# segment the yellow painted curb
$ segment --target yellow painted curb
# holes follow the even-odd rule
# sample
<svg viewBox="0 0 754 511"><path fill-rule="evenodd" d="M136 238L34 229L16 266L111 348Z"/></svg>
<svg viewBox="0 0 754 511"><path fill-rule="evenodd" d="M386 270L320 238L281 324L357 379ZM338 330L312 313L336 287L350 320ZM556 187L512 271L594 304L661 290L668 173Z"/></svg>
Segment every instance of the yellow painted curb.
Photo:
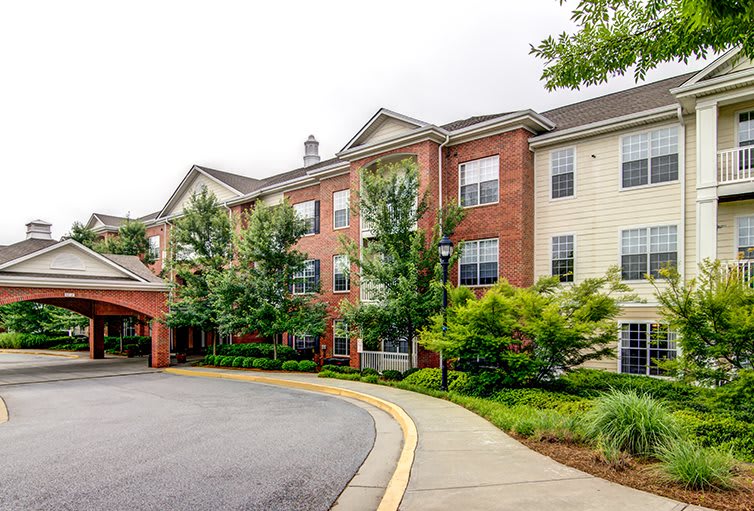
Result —
<svg viewBox="0 0 754 511"><path fill-rule="evenodd" d="M374 396L348 389L312 383L261 376L168 368L163 371L167 373L188 376L197 376L272 384L287 387L318 392L356 399L374 406L390 414L399 424L403 432L404 442L395 470L388 484L377 511L394 511L398 509L407 487L418 439L416 425L407 413L398 405Z"/></svg>
<svg viewBox="0 0 754 511"><path fill-rule="evenodd" d="M7 407L2 397L0 397L0 424L7 422L9 419L9 415Z"/></svg>
<svg viewBox="0 0 754 511"><path fill-rule="evenodd" d="M4 349L0 349L0 353L16 354L20 354L38 356L46 356L59 357L73 359L82 358L78 355L60 353L38 352L33 352L22 350Z"/></svg>

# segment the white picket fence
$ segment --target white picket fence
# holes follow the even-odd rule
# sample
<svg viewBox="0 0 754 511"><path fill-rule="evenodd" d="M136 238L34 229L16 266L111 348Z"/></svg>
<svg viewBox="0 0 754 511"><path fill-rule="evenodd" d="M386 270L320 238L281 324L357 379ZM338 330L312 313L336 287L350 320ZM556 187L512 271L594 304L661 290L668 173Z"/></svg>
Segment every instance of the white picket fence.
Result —
<svg viewBox="0 0 754 511"><path fill-rule="evenodd" d="M413 357L413 364L409 364L409 355L405 353L374 351L364 351L360 353L360 369L370 368L374 369L381 373L386 370L394 370L403 372L412 367L416 367L417 363L416 350L414 350Z"/></svg>

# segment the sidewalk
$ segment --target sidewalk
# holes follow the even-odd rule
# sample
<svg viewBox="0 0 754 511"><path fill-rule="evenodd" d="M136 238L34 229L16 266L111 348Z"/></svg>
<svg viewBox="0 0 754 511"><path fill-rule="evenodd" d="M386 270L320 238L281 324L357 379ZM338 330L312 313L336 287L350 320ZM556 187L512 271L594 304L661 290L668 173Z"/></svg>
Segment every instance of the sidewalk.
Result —
<svg viewBox="0 0 754 511"><path fill-rule="evenodd" d="M455 404L420 394L383 386L332 379L322 379L310 374L256 372L251 374L289 380L304 381L333 387L344 388L371 395L399 405L412 418L418 431L418 442L408 487L400 507L402 511L425 510L439 510L582 511L603 510L618 511L641 510L664 511L689 511L705 509L684 504L610 482L563 465L522 445L482 418ZM242 373L238 371L195 368L185 368L194 371Z"/></svg>

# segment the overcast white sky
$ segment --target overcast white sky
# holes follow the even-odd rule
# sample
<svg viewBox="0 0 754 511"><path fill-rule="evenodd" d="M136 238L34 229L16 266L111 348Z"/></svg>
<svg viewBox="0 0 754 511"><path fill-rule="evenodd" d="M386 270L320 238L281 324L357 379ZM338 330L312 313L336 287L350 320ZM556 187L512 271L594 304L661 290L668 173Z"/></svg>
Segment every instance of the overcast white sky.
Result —
<svg viewBox="0 0 754 511"><path fill-rule="evenodd" d="M122 2L5 1L0 13L0 159L2 179L0 198L0 245L22 240L27 222L38 217L53 223L54 237L65 235L74 220L86 221L92 212L138 216L160 209L193 163L260 178L301 166L304 140L312 133L320 140L323 159L338 151L380 106L437 124L464 117L530 107L541 110L632 86L633 77L618 78L608 85L575 92L548 93L539 81L542 63L528 54L529 46L549 34L571 29L569 10L554 0L441 1L315 2L138 1ZM684 72L686 65L666 65L650 74L652 81Z"/></svg>

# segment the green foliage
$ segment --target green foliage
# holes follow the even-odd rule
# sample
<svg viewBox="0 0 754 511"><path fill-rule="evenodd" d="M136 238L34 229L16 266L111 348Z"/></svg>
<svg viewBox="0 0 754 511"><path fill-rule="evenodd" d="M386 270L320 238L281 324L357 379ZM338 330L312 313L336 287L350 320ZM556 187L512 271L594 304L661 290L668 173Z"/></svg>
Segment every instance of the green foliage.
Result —
<svg viewBox="0 0 754 511"><path fill-rule="evenodd" d="M719 261L706 260L700 264L697 277L687 282L683 280L677 270L669 268L662 271L664 285L660 286L654 281L657 299L661 306L661 312L672 328L680 334L681 355L680 362L673 367L675 374L690 380L714 383L731 379L735 370L745 369L754 357L754 288L741 284L744 276L723 266Z"/></svg>
<svg viewBox="0 0 754 511"><path fill-rule="evenodd" d="M421 369L417 368L410 368L405 371L402 374L403 379L414 373L419 371Z"/></svg>
<svg viewBox="0 0 754 511"><path fill-rule="evenodd" d="M293 360L289 360L284 362L283 361L282 368L284 371L299 371L299 363Z"/></svg>
<svg viewBox="0 0 754 511"><path fill-rule="evenodd" d="M342 373L326 370L328 371L321 371L318 373L318 377L325 378L332 378L353 381L360 381L361 377L359 373Z"/></svg>
<svg viewBox="0 0 754 511"><path fill-rule="evenodd" d="M89 319L72 311L50 305L28 302L16 302L0 306L0 322L8 331L12 332L29 334L60 335L62 331L70 330L76 327L84 327L89 325Z"/></svg>
<svg viewBox="0 0 754 511"><path fill-rule="evenodd" d="M384 370L382 374L382 378L385 380L390 381L398 381L402 380L403 376L401 372L396 370Z"/></svg>
<svg viewBox="0 0 754 511"><path fill-rule="evenodd" d="M30 334L10 332L0 333L0 349L49 349L54 346L62 344L70 344L73 338L66 336L50 336L39 334Z"/></svg>
<svg viewBox="0 0 754 511"><path fill-rule="evenodd" d="M731 488L733 484L733 473L736 463L730 454L719 449L702 447L681 439L660 448L657 454L662 463L661 467L667 478L688 488L697 490L726 489Z"/></svg>
<svg viewBox="0 0 754 511"><path fill-rule="evenodd" d="M92 248L101 253L138 256L147 264L153 263L154 261L149 252L149 244L145 224L138 220L132 220L128 217L125 223L119 227L117 236L112 236L94 244Z"/></svg>
<svg viewBox="0 0 754 511"><path fill-rule="evenodd" d="M318 373L318 377L321 378L336 378L336 377L339 373L329 370L323 370Z"/></svg>
<svg viewBox="0 0 754 511"><path fill-rule="evenodd" d="M226 367L230 367L235 357L229 356L224 356L220 357L216 357L216 365Z"/></svg>
<svg viewBox="0 0 754 511"><path fill-rule="evenodd" d="M674 416L691 437L700 445L706 447L715 447L730 451L739 459L749 462L754 462L754 424L717 414L707 413L700 413L689 411L676 411Z"/></svg>
<svg viewBox="0 0 754 511"><path fill-rule="evenodd" d="M403 382L409 385L413 385L430 389L440 390L441 386L441 370L438 368L425 368L412 373L403 379ZM448 385L452 385L455 380L464 376L464 373L453 371L448 371Z"/></svg>
<svg viewBox="0 0 754 511"><path fill-rule="evenodd" d="M383 340L397 341L416 338L417 333L428 324L429 318L441 310L441 272L437 251L437 245L443 233L451 235L465 213L456 204L448 205L441 213L442 224L435 222L429 233L416 225L423 225L429 211L426 196L419 193L419 164L411 158L392 163L377 162L375 166L362 169L360 190L355 196L354 210L366 222L370 223L373 236L368 244L360 246L358 242L341 235L341 243L350 260L358 269L357 280L362 287L368 285L373 289L376 301L372 303L341 301L340 311L352 332L362 339L366 349L377 349ZM409 360L413 349L413 343L409 342ZM451 261L452 266L458 257L458 250Z"/></svg>
<svg viewBox="0 0 754 511"><path fill-rule="evenodd" d="M267 370L280 370L284 362L281 360L270 359L264 358L255 358L252 364L254 368L262 369Z"/></svg>
<svg viewBox="0 0 754 511"><path fill-rule="evenodd" d="M619 449L635 455L650 456L655 454L660 446L679 437L680 430L676 421L667 408L660 402L646 395L641 395L633 391L612 391L595 400L594 407L585 414L583 424L586 435L594 441L603 441Z"/></svg>
<svg viewBox="0 0 754 511"><path fill-rule="evenodd" d="M139 351L139 345L137 344L126 344L128 345L124 345L124 351L140 352Z"/></svg>
<svg viewBox="0 0 754 511"><path fill-rule="evenodd" d="M91 249L93 249L98 237L97 233L90 229L80 222L77 221L72 224L71 230L67 237L74 240Z"/></svg>
<svg viewBox="0 0 754 511"><path fill-rule="evenodd" d="M211 354L207 354L202 362L206 365L215 365L215 356Z"/></svg>
<svg viewBox="0 0 754 511"><path fill-rule="evenodd" d="M250 357L243 357L242 367L245 368L253 368L253 366L254 358Z"/></svg>
<svg viewBox="0 0 754 511"><path fill-rule="evenodd" d="M562 33L555 38L551 36L531 48L531 53L546 62L542 77L549 89L564 87L574 88L606 82L609 76L623 75L633 67L636 80L644 78L647 71L664 62L687 61L691 58L702 58L741 45L743 55L754 58L754 41L750 36L751 25L754 20L754 8L752 2L732 0L664 0L628 1L580 0L572 11L572 20L578 28L574 34Z"/></svg>
<svg viewBox="0 0 754 511"><path fill-rule="evenodd" d="M464 303L451 305L447 314L447 331L443 331L443 316L435 315L431 326L421 332L419 342L430 350L444 353L446 357L472 361L481 360L482 370L497 369L503 386L523 386L552 379L555 375L591 360L614 356L613 347L617 333L616 317L620 310L619 302L638 300L621 280L618 268L611 268L606 277L586 279L582 282L568 287L562 286L556 277L543 278L530 288L516 288L504 280L491 288L479 299L468 296ZM475 372L473 365L466 369Z"/></svg>
<svg viewBox="0 0 754 511"><path fill-rule="evenodd" d="M310 360L301 360L298 365L299 365L299 371L306 372L315 372L317 368L317 364L314 362Z"/></svg>
<svg viewBox="0 0 754 511"><path fill-rule="evenodd" d="M232 363L232 367L236 367L236 368L240 367L244 367L243 366L244 357L237 356L239 357L234 357Z"/></svg>
<svg viewBox="0 0 754 511"><path fill-rule="evenodd" d="M361 376L360 380L362 381L360 382L375 384L379 382L379 376L370 374L369 375Z"/></svg>
<svg viewBox="0 0 754 511"><path fill-rule="evenodd" d="M360 371L358 369L347 366L343 366L329 365L323 365L322 370L336 373L349 374L360 374Z"/></svg>
<svg viewBox="0 0 754 511"><path fill-rule="evenodd" d="M735 378L729 383L716 390L714 400L714 407L721 412L725 412L733 414L738 418L750 422L754 422L754 370L749 369L738 372Z"/></svg>
<svg viewBox="0 0 754 511"><path fill-rule="evenodd" d="M555 410L565 415L573 415L582 413L590 409L592 405L590 401L572 395L543 390L544 389L504 389L493 395L490 399L511 406L518 406L523 405L542 410L546 410L550 409Z"/></svg>
<svg viewBox="0 0 754 511"><path fill-rule="evenodd" d="M361 375L364 376L371 376L369 375L379 376L379 372L377 370L370 368L365 368L361 370Z"/></svg>
<svg viewBox="0 0 754 511"><path fill-rule="evenodd" d="M273 344L265 343L243 343L241 344L225 344L217 346L216 351L218 355L240 356L258 358L273 358L275 348ZM285 361L295 359L297 355L296 350L288 346L280 345L277 348L278 359Z"/></svg>
<svg viewBox="0 0 754 511"><path fill-rule="evenodd" d="M88 342L77 342L75 343L64 343L52 346L48 349L54 350L61 351L88 351L90 347Z"/></svg>

